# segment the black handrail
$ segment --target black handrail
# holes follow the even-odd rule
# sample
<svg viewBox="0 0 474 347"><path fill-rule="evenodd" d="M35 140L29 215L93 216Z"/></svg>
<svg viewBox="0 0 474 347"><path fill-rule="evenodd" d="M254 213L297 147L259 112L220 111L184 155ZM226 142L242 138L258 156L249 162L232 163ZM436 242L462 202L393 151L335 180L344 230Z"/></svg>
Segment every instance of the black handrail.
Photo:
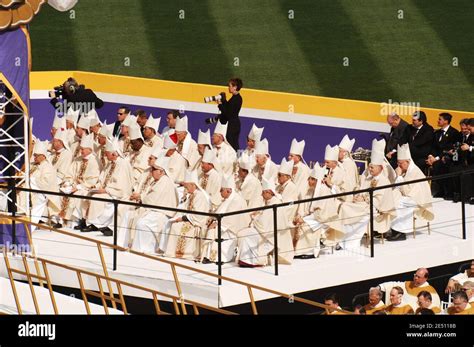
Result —
<svg viewBox="0 0 474 347"><path fill-rule="evenodd" d="M370 227L371 233L370 238L371 258L375 256L374 252L373 213L373 195L374 191L423 182L440 180L448 178L462 177L466 175L474 174L474 170L465 170L460 172L451 173L435 176L431 176L420 179L395 183L378 187L374 187L335 194L270 205L224 213L217 213L196 211L192 211L176 208L138 203L115 199L107 199L90 196L67 194L60 192L47 191L21 187L16 187L15 184L10 184L16 179L21 179L21 177L14 177L9 180L9 188L11 185L13 194L16 198L16 190L20 191L65 197L105 202L114 204L114 245L117 246L117 225L118 205L123 205L168 211L212 217L217 220L217 239L214 240L218 243L218 257L217 262L219 275L222 275L221 243L225 241L222 237L222 218L235 215L273 209L274 233L274 261L275 275L278 275L278 248L277 209L279 208L331 198L336 198L364 193L369 193L370 217ZM461 189L462 231L463 240L467 238L466 225L465 202L462 178L460 184ZM114 249L113 258L113 269L117 270L117 249ZM13 221L12 226L13 241L16 241L16 227ZM15 215L16 211L15 205L11 213ZM220 278L217 284L221 284Z"/></svg>

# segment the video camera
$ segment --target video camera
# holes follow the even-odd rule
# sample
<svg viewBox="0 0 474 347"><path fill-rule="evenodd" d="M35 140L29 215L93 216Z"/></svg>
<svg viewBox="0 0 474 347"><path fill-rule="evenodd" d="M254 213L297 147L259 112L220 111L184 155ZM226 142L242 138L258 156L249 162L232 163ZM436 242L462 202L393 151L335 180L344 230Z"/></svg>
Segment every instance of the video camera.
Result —
<svg viewBox="0 0 474 347"><path fill-rule="evenodd" d="M54 87L52 91L49 91L49 97L52 98L54 97L58 98L63 96L64 94L64 87L63 85L59 85L59 86Z"/></svg>

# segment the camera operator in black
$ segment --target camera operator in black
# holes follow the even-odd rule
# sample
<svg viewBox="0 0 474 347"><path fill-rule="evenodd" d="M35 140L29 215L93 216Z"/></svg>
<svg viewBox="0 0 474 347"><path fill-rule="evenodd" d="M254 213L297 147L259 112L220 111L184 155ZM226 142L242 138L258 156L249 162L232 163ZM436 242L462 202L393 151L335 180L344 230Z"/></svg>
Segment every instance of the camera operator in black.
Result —
<svg viewBox="0 0 474 347"><path fill-rule="evenodd" d="M79 85L74 78L70 77L64 82L62 86L56 87L54 91L50 92L51 101L50 102L56 109L60 108L62 103L67 103L67 108L71 107L75 110L81 110L81 113L86 113L93 109L100 109L105 103L90 89L86 89L84 85ZM63 101L59 100L59 96L62 96Z"/></svg>
<svg viewBox="0 0 474 347"><path fill-rule="evenodd" d="M432 166L431 175L436 176L446 174L448 173L452 165L455 144L461 142L461 136L458 130L450 126L452 115L448 113L439 113L438 123L439 129L434 132L433 143L430 153L427 160L427 164ZM434 197L442 197L447 200L453 200L453 190L454 190L451 179L444 179L442 180L433 180L431 188Z"/></svg>
<svg viewBox="0 0 474 347"><path fill-rule="evenodd" d="M222 99L217 101L219 109L222 113L216 117L207 119L205 123L210 124L219 121L224 124L228 123L226 138L230 145L237 151L239 150L239 138L241 127L239 116L243 101L240 93L243 83L241 79L237 78L231 78L228 83L228 89L232 96L227 102L225 92L220 93Z"/></svg>

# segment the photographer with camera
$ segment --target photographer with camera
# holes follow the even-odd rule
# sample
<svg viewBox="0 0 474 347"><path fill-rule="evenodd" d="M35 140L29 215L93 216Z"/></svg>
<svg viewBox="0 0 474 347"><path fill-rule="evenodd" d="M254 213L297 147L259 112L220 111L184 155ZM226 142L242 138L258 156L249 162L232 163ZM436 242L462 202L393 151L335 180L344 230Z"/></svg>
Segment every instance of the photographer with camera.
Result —
<svg viewBox="0 0 474 347"><path fill-rule="evenodd" d="M431 172L432 176L436 176L446 174L448 173L453 161L453 156L455 152L454 148L455 144L461 142L461 136L458 130L450 126L452 115L448 113L440 113L438 120L438 126L441 128L434 132L433 145L426 161L426 164L432 167ZM453 191L452 180L446 179L440 180L432 181L432 193L434 197L442 197L447 200L453 200Z"/></svg>
<svg viewBox="0 0 474 347"><path fill-rule="evenodd" d="M80 111L79 119L82 113L87 113L92 109L100 109L105 103L90 89L86 89L84 85L79 85L77 81L74 78L70 77L61 85L54 88L54 90L49 92L50 102L57 111L62 107L63 113L64 115L71 106L73 110Z"/></svg>
<svg viewBox="0 0 474 347"><path fill-rule="evenodd" d="M231 78L228 83L228 91L233 95L230 99L226 101L226 94L223 92L216 96L205 98L205 102L217 101L221 114L215 117L206 119L206 123L209 124L215 123L219 121L224 124L228 123L226 138L230 145L237 151L239 150L239 138L241 126L239 115L243 102L240 91L243 86L242 80L238 78Z"/></svg>

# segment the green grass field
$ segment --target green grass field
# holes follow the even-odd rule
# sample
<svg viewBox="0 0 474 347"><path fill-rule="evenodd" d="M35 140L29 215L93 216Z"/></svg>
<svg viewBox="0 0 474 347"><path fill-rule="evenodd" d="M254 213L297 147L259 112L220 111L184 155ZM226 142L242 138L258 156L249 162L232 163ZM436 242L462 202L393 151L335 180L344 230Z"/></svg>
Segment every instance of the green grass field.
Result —
<svg viewBox="0 0 474 347"><path fill-rule="evenodd" d="M193 0L81 0L75 8L75 19L71 19L69 13L59 13L46 5L31 25L33 51L33 70L80 70L201 83L224 84L230 76L236 75L242 78L246 87L362 100L420 102L422 106L474 111L474 1L470 0L238 0L231 1L205 0L199 1ZM343 57L349 58L349 66L343 66ZM458 58L459 66L453 66L453 57ZM184 10L184 19L179 18L179 10ZM130 67L124 64L127 56L130 60ZM289 18L289 11L294 11L294 19ZM403 10L403 19L399 19L399 10ZM239 59L239 66L234 66L235 58Z"/></svg>

